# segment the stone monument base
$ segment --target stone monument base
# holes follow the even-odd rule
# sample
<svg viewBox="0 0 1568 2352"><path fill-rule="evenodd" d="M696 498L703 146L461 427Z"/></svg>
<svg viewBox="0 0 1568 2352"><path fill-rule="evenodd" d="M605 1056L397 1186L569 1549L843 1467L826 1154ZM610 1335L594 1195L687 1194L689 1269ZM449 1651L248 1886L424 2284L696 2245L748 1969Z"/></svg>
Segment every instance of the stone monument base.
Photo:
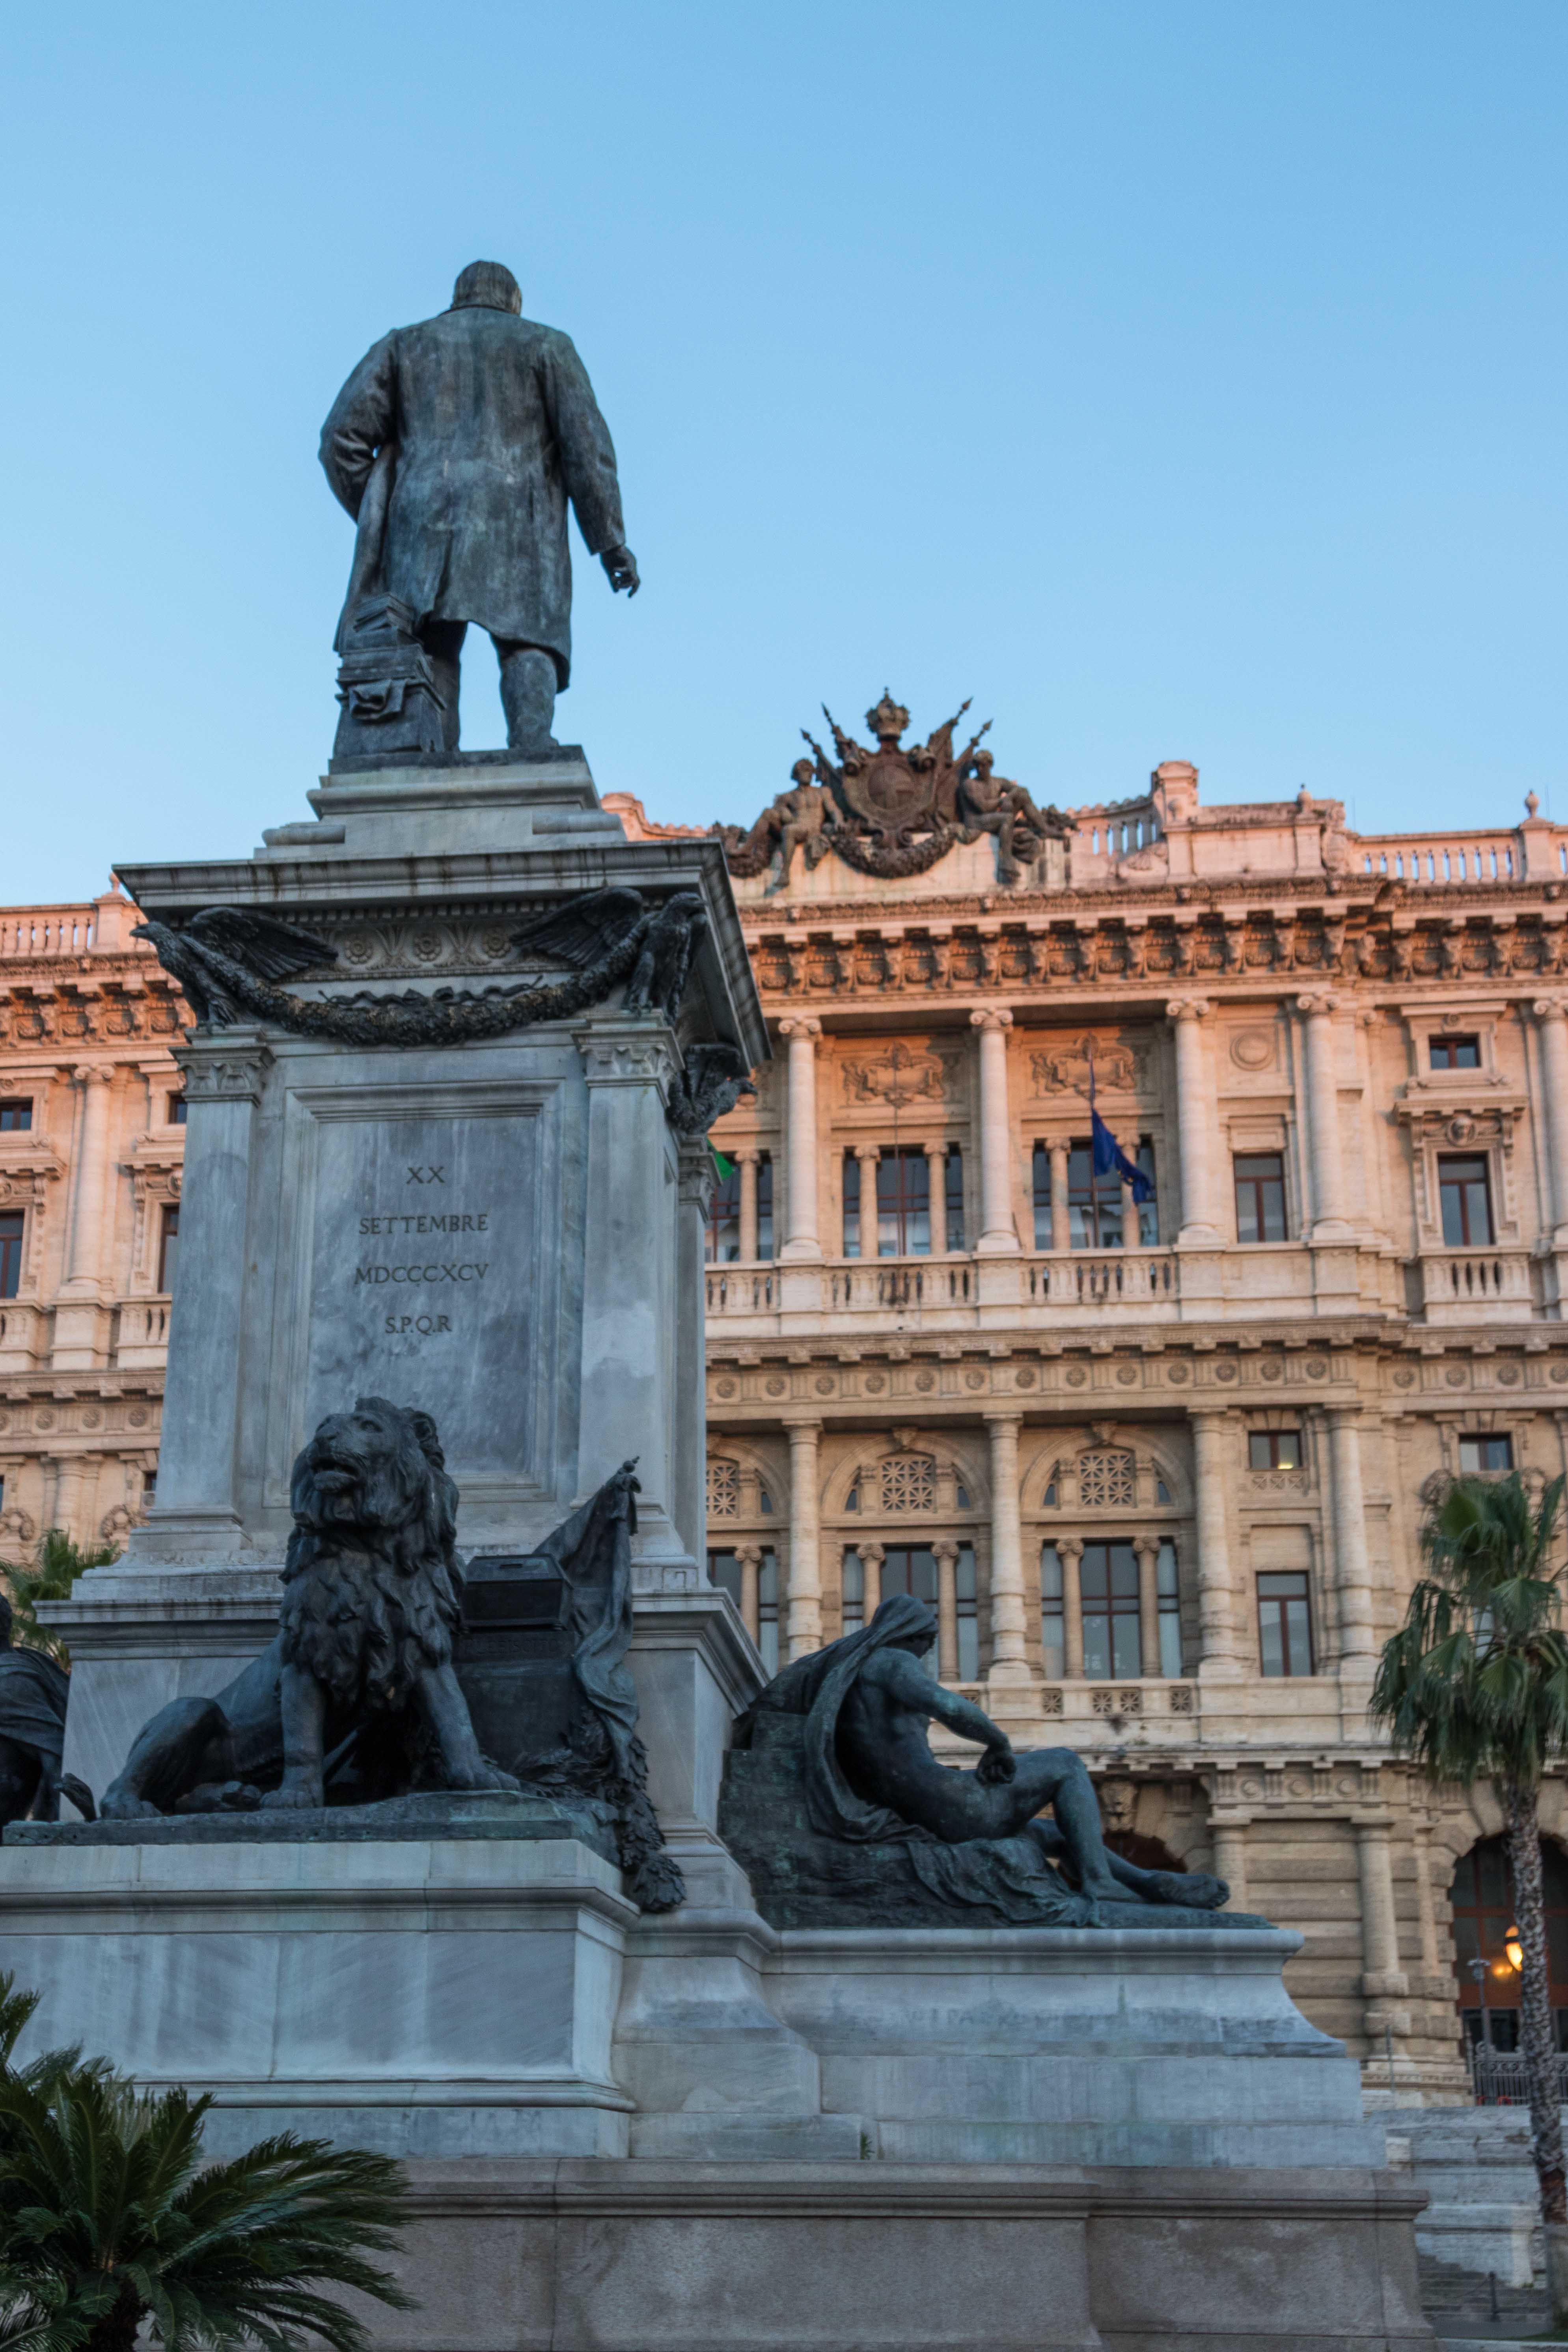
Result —
<svg viewBox="0 0 1568 2352"><path fill-rule="evenodd" d="M1300 1938L1256 1927L774 1930L747 1903L744 1877L710 1832L677 1842L689 1899L663 1916L637 1913L615 1867L535 1800L408 1799L367 1839L352 1815L311 1817L312 1837L279 1842L258 1816L12 1830L0 1848L0 1964L44 1994L28 2046L83 2039L151 2089L180 2082L215 2095L205 2145L225 2156L282 2126L404 2156L415 2168L420 2221L404 2259L418 2314L367 2313L374 2342L390 2352L1002 2352L1113 2346L1121 2352L1431 2352L1415 2291L1415 2193L1371 2168L1355 2063L1294 2010L1279 1973Z"/></svg>
<svg viewBox="0 0 1568 2352"><path fill-rule="evenodd" d="M416 2166L416 2225L396 2266L423 2309L397 2315L362 2306L376 2345L389 2352L1435 2352L1436 2339L1420 2313L1411 2220L1420 2200L1372 2170L1226 2170L854 2162L804 2163L567 2162Z"/></svg>

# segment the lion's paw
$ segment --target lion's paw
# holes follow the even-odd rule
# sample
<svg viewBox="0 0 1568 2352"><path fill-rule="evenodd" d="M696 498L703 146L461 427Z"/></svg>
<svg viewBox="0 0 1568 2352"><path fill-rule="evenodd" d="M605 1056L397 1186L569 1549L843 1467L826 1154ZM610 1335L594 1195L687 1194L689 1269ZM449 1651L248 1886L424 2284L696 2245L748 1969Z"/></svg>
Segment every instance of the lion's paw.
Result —
<svg viewBox="0 0 1568 2352"><path fill-rule="evenodd" d="M313 1786L304 1782L286 1782L264 1796L261 1801L263 1810L311 1810L322 1808L324 1802L324 1792L319 1784Z"/></svg>

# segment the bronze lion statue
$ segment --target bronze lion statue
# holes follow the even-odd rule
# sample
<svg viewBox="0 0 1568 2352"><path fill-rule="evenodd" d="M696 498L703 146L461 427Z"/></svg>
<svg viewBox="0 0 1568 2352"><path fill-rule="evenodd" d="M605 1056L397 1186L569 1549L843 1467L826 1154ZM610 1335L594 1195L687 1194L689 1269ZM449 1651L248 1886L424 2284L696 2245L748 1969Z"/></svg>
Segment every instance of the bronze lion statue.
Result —
<svg viewBox="0 0 1568 2352"><path fill-rule="evenodd" d="M143 1727L100 1807L107 1819L237 1807L321 1808L333 1773L352 1772L358 1796L397 1793L411 1783L460 1790L515 1790L520 1783L482 1756L451 1659L463 1578L455 1546L457 1497L430 1416L367 1396L352 1412L326 1417L293 1465L290 1501L295 1523L286 1559L279 1630L270 1645L216 1697L172 1701Z"/></svg>

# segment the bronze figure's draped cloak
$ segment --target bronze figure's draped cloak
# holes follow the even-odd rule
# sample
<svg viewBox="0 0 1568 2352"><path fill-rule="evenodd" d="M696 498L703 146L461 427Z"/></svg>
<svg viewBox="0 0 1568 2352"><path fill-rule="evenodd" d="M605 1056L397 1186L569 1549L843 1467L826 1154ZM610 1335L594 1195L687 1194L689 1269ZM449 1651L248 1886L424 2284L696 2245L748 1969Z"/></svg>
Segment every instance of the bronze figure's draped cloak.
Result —
<svg viewBox="0 0 1568 2352"><path fill-rule="evenodd" d="M552 656L561 688L569 684L572 573L566 525L569 502L590 551L597 556L623 543L624 527L614 446L582 362L568 335L501 309L470 301L422 323L392 331L367 353L343 385L323 427L320 455L333 493L360 525L349 602L383 592L408 605L418 629L430 620L473 623L497 639L538 646Z"/></svg>

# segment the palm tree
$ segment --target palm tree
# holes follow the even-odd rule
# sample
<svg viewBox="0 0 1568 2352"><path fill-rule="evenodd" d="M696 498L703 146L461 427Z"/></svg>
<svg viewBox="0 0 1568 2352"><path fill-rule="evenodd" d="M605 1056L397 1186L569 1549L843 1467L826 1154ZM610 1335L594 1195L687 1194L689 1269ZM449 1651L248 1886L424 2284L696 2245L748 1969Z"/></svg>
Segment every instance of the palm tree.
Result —
<svg viewBox="0 0 1568 2352"><path fill-rule="evenodd" d="M1560 2325L1568 2315L1568 2214L1557 2063L1549 1990L1538 1806L1541 1780L1547 1765L1568 1751L1568 1641L1560 1626L1563 1570L1551 1559L1565 1480L1553 1480L1534 1509L1516 1473L1501 1480L1467 1476L1450 1481L1435 1499L1421 1534L1427 1573L1412 1593L1404 1627L1385 1643L1372 1696L1372 1715L1389 1727L1395 1749L1413 1758L1432 1780L1471 1787L1479 1779L1490 1779L1500 1798L1505 1818L1521 1956L1521 2018L1531 2106L1532 2144L1553 2309Z"/></svg>
<svg viewBox="0 0 1568 2352"><path fill-rule="evenodd" d="M33 1560L0 1560L0 1575L9 1588L16 1618L16 1635L26 1646L43 1651L68 1668L68 1653L59 1638L37 1621L37 1603L68 1598L77 1577L88 1570L110 1565L119 1555L112 1543L92 1548L79 1547L65 1530L54 1527L39 1538Z"/></svg>
<svg viewBox="0 0 1568 2352"><path fill-rule="evenodd" d="M395 2308L413 2308L411 2299L364 2254L390 2250L407 2218L405 2176L394 2159L279 2134L229 2162L200 2165L200 2127L211 2101L180 2091L143 2097L103 2063L68 2049L16 2067L14 2047L39 1999L0 1975L0 2338L7 2352L131 2352L144 2321L170 2352L222 2352L243 2344L291 2352L322 2338L336 2352L364 2352L369 2340L360 2322L317 2289L321 2284L353 2289Z"/></svg>

